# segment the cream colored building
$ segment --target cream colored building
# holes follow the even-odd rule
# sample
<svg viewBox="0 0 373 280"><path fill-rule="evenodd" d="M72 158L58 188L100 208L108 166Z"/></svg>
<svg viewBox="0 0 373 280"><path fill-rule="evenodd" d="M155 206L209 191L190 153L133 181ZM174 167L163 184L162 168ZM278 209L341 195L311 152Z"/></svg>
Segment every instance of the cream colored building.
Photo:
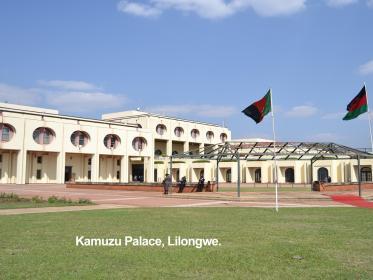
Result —
<svg viewBox="0 0 373 280"><path fill-rule="evenodd" d="M61 115L55 110L0 103L0 183L63 183L67 181L120 183L135 182L161 182L170 167L170 155L189 153L198 154L231 140L231 131L222 126L170 117L138 111L130 111L106 114L99 120ZM280 161L278 165L279 183L308 183L319 178L324 179L330 176L332 182L356 182L358 173L356 160L330 160L316 162L311 169L310 161ZM188 182L197 182L202 174L206 180L215 181L219 171L219 182L236 182L238 169L236 161L221 161L218 172L215 161L195 159L173 159L172 169L173 181L179 180L182 176L186 176ZM241 161L240 169L241 181L245 183L273 183L274 165L273 161ZM362 180L371 181L373 160L361 160Z"/></svg>

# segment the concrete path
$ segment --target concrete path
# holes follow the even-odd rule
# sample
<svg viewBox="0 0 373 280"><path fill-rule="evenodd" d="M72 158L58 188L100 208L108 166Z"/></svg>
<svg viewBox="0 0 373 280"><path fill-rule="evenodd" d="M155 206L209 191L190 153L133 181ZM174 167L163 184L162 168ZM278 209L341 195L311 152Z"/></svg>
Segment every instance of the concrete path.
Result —
<svg viewBox="0 0 373 280"><path fill-rule="evenodd" d="M39 196L45 199L53 195L72 199L77 200L81 198L89 199L99 205L89 206L50 207L46 208L36 208L0 210L0 215L8 213L16 214L23 213L38 213L89 210L142 207L251 207L274 208L274 193L270 192L246 192L241 193L241 198L237 200L235 192L205 193L196 193L174 194L167 196L157 192L129 191L103 190L77 189L66 188L65 185L51 184L30 184L24 185L0 184L0 192L11 193L15 193L23 197L28 197ZM298 191L294 192L280 192L279 197L280 207L292 208L297 207L350 207L350 206L331 200L329 197L317 192L305 192ZM364 194L373 197L373 192Z"/></svg>

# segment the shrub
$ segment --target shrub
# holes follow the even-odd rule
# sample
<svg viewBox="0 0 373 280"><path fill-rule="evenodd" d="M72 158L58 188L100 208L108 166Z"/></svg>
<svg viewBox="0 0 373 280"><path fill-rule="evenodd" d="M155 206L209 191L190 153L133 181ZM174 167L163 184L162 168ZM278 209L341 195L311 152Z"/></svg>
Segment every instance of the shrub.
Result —
<svg viewBox="0 0 373 280"><path fill-rule="evenodd" d="M48 203L56 203L58 201L58 197L54 196L52 196L48 198Z"/></svg>
<svg viewBox="0 0 373 280"><path fill-rule="evenodd" d="M8 201L20 201L22 200L17 194L11 193L10 194L4 193L0 193L0 199Z"/></svg>
<svg viewBox="0 0 373 280"><path fill-rule="evenodd" d="M86 199L84 199L80 198L78 202L80 204L94 204L90 201L92 200Z"/></svg>
<svg viewBox="0 0 373 280"><path fill-rule="evenodd" d="M43 198L39 196L33 196L35 197L31 197L33 198L31 199L33 203L40 203L44 202Z"/></svg>

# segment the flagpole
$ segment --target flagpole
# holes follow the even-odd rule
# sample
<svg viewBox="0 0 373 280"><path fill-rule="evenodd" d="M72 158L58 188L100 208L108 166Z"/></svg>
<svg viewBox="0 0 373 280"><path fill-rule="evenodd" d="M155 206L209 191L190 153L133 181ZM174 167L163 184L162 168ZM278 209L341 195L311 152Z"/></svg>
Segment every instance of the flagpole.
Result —
<svg viewBox="0 0 373 280"><path fill-rule="evenodd" d="M272 123L273 135L273 153L275 165L275 207L277 213L279 208L278 197L278 173L277 166L276 147L276 142L275 125L274 110L273 106L272 89L270 88L271 108Z"/></svg>
<svg viewBox="0 0 373 280"><path fill-rule="evenodd" d="M371 153L373 153L373 137L372 132L371 119L369 106L368 93L367 88L365 83L364 81L364 86L366 94L367 100L367 110L368 114L369 128L370 132L371 148Z"/></svg>

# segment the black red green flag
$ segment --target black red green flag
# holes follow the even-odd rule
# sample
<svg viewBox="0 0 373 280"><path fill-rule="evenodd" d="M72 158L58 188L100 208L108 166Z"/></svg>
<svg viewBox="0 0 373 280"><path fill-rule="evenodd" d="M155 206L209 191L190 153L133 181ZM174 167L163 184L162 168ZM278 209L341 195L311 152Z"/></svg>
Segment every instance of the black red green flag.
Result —
<svg viewBox="0 0 373 280"><path fill-rule="evenodd" d="M347 106L347 110L348 112L343 119L344 120L351 120L368 111L367 96L366 87L364 86L359 93Z"/></svg>
<svg viewBox="0 0 373 280"><path fill-rule="evenodd" d="M267 115L270 111L271 113L271 91L269 90L265 96L261 99L255 102L246 108L242 111L245 115L253 119L256 123L260 123L266 114Z"/></svg>

